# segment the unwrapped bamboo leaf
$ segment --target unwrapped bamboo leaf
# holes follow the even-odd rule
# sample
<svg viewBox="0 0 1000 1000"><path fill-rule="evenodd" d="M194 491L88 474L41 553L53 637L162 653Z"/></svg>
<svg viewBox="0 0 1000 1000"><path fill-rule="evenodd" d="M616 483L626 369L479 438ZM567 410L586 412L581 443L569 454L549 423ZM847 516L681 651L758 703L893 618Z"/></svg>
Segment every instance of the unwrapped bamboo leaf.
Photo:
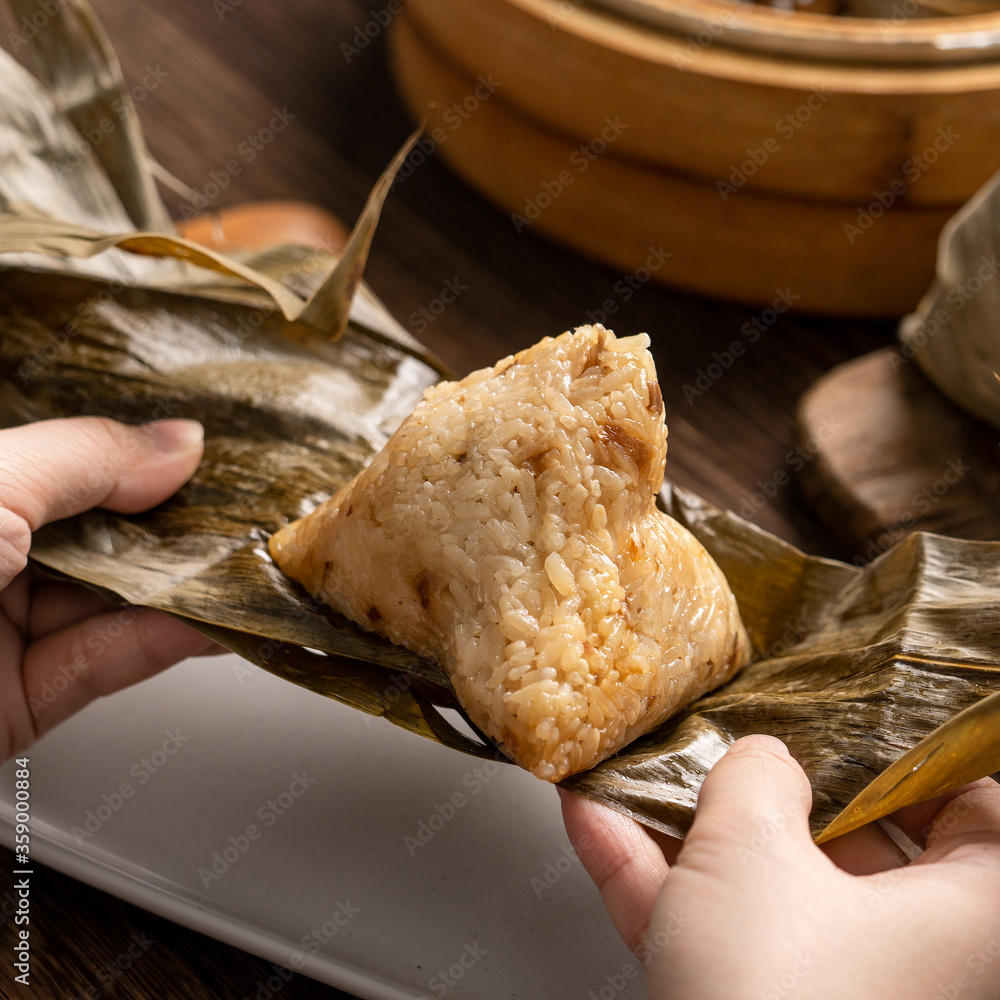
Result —
<svg viewBox="0 0 1000 1000"><path fill-rule="evenodd" d="M815 834L824 828L850 800L907 750L960 711L1000 688L1000 542L968 542L918 532L862 569L805 555L731 514L721 513L676 488L664 495L664 507L695 533L727 574L757 649L755 661L727 686L707 696L661 728L590 771L567 780L564 785L614 807L663 832L681 837L691 822L700 784L712 765L738 737L760 732L781 737L809 776L815 796L811 824ZM963 732L953 750L959 754L974 752L976 734ZM930 765L940 781L951 781L947 758L941 757Z"/></svg>
<svg viewBox="0 0 1000 1000"><path fill-rule="evenodd" d="M308 327L327 332L330 337L339 337L347 324L348 314L343 307L344 302L351 303L360 284L374 234L383 205L398 171L420 136L423 128L418 128L406 141L381 176L369 196L361 215L339 257L336 267L316 290L304 307L299 318Z"/></svg>
<svg viewBox="0 0 1000 1000"><path fill-rule="evenodd" d="M140 289L102 298L98 282L22 273L18 291L0 293L0 370L8 380L0 395L0 423L92 411L132 421L161 416L195 416L207 425L206 458L194 479L174 499L149 513L128 517L97 511L40 530L33 552L44 565L112 590L127 600L163 608L224 632L243 656L267 649L267 668L316 689L303 674L304 662L323 679L323 692L446 744L468 750L467 740L434 713L432 725L412 689L393 713L383 712L384 694L400 675L415 679L426 704L453 705L451 687L436 668L337 619L277 572L266 551L267 533L323 501L367 461L438 373L351 328L338 344L292 342L283 334L289 324L275 312L251 328L249 308ZM727 687L703 699L659 730L567 784L668 833L685 832L701 781L718 756L740 735L767 731L785 740L810 777L815 795L814 828L819 829L895 759L959 710L996 689L1000 648L1000 545L916 535L864 569L805 555L731 514L722 513L677 489L665 492L663 504L704 542L732 583L760 658ZM329 663L299 651L299 645L336 654ZM358 670L375 686L358 696ZM344 671L343 655L365 662Z"/></svg>
<svg viewBox="0 0 1000 1000"><path fill-rule="evenodd" d="M269 533L324 501L367 463L442 370L363 290L354 303L355 322L338 342L308 337L274 305L281 298L300 319L304 300L286 286L324 289L311 320L331 330L345 321L386 183L368 203L340 275L331 274L331 259L306 269L304 251L251 258L214 258L165 234L125 233L115 217L115 191L93 161L65 193L72 211L29 246L68 239L85 248L119 229L119 240L142 250L188 249L220 272L158 271L110 283L7 259L0 288L0 427L54 416L101 414L132 422L175 416L197 417L206 427L206 456L195 476L175 497L150 512L129 517L94 510L36 532L31 553L38 563L136 603L158 607L186 619L267 670L457 750L488 756L496 750L467 737L437 710L457 705L451 685L436 666L357 629L319 605L277 571L266 550ZM691 818L701 780L729 744L749 732L769 732L783 739L806 770L814 790L813 828L821 829L891 763L963 708L996 691L1000 658L1000 546L916 534L863 569L805 555L732 515L720 512L679 490L666 490L662 504L701 539L730 579L758 654L755 662L731 683L568 785L668 833L683 833ZM0 181L9 214L17 201L48 204L53 172L41 170L36 185L25 166L55 162L69 135L65 117L33 87L20 85L14 96L33 94L36 127L0 130L0 152L18 164L18 198ZM947 750L926 760L925 789L963 780L982 749L976 729L957 726L942 737Z"/></svg>
<svg viewBox="0 0 1000 1000"><path fill-rule="evenodd" d="M54 98L56 106L75 127L88 151L76 161L92 157L99 161L136 229L172 232L172 225L147 166L149 155L130 93L111 45L91 6L81 0L60 0L46 11L47 21L30 40L29 49L36 72ZM39 10L36 0L8 0L14 15L29 24ZM96 134L101 137L97 143L90 143L84 136Z"/></svg>
<svg viewBox="0 0 1000 1000"><path fill-rule="evenodd" d="M178 236L149 232L132 232L108 234L37 215L0 214L0 253L31 253L59 257L90 258L115 248L140 256L172 258L255 285L266 292L289 321L298 319L306 303L279 282L259 273L225 255Z"/></svg>
<svg viewBox="0 0 1000 1000"><path fill-rule="evenodd" d="M3 156L3 169L0 173L0 211L11 211L13 205L29 203L38 212L43 207L54 217L66 222L92 227L102 226L112 231L130 226L130 219L100 163L93 157L80 155L78 151L81 138L70 122L56 110L51 97L32 76L4 51L0 50L0 145Z"/></svg>
<svg viewBox="0 0 1000 1000"><path fill-rule="evenodd" d="M817 843L826 842L910 805L930 800L944 793L1000 770L1000 690L970 706L926 737L883 772L854 799L819 835Z"/></svg>
<svg viewBox="0 0 1000 1000"><path fill-rule="evenodd" d="M9 115L9 131L0 140L24 166L14 173L23 183L11 185L9 194L0 180L0 207L8 213L0 218L0 252L90 259L115 247L136 255L170 259L218 273L264 291L290 320L333 340L341 336L348 322L351 305L360 285L376 224L394 177L420 135L419 128L403 145L375 185L346 244L306 302L281 284L232 258L176 236L155 187L150 158L119 65L101 26L87 0L69 0L59 6L33 41L32 52L48 94L5 53L0 52L0 83L9 78L16 103L19 99L32 116L26 118L23 107ZM120 276L130 283L208 293L213 285L193 278L188 270L169 267L150 274L148 269ZM95 228L73 203L54 217L41 209L51 204L53 188L64 195L64 187L47 173L73 176L79 166L84 168L67 195L70 202L95 201L99 217L111 225ZM115 232L121 221L113 191L135 225L150 231ZM83 157L76 151L87 144L81 133L96 129L104 138ZM215 288L226 301L240 300L239 289L224 284ZM27 17L32 11L26 0L9 0L13 11ZM48 168L40 177L35 168L40 161Z"/></svg>
<svg viewBox="0 0 1000 1000"><path fill-rule="evenodd" d="M167 257L236 279L263 290L281 310L286 320L295 321L329 339L339 338L348 324L352 304L360 286L375 227L393 179L419 135L416 131L401 148L375 186L342 252L331 260L331 268L308 299L304 300L276 279L229 256L178 236L166 233L134 232L108 234L34 214L0 214L0 253L39 254L60 257L90 258L115 248L140 256ZM206 293L209 287L189 284L186 290ZM176 287L184 289L182 282L174 282Z"/></svg>

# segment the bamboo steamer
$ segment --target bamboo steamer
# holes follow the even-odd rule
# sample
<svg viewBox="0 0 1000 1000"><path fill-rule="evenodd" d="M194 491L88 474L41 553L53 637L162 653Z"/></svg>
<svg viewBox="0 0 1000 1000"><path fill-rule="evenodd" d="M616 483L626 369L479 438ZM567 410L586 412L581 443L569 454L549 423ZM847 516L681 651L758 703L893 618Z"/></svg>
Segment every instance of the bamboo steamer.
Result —
<svg viewBox="0 0 1000 1000"><path fill-rule="evenodd" d="M892 317L912 309L932 278L937 236L946 219L1000 166L1000 13L900 23L785 12L704 0L628 0L632 7L650 7L659 23L639 23L568 0L412 0L394 28L391 45L397 80L413 114L429 119L425 153L436 147L458 172L511 214L515 229L542 232L627 272L645 265L653 247L672 254L653 277L688 289L763 306L771 304L778 289L792 288L797 307L809 312Z"/></svg>

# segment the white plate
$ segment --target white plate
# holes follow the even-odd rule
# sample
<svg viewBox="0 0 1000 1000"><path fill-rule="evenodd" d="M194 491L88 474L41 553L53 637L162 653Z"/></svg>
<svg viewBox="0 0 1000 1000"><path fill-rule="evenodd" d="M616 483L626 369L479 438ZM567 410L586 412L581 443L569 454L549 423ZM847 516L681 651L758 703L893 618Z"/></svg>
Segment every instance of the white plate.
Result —
<svg viewBox="0 0 1000 1000"><path fill-rule="evenodd" d="M630 1000L644 995L634 960L618 937L563 831L555 790L518 768L483 762L428 742L253 668L234 655L188 661L141 685L93 704L31 748L32 858L196 930L370 1000L447 996L453 1000L607 997ZM0 841L13 844L13 776L11 761L0 770Z"/></svg>

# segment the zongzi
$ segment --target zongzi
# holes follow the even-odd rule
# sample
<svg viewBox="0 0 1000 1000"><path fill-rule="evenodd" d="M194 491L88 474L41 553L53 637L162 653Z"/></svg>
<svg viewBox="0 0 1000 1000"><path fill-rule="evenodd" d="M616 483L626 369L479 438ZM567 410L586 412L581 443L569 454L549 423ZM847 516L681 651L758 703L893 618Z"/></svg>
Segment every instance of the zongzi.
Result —
<svg viewBox="0 0 1000 1000"><path fill-rule="evenodd" d="M715 562L691 533L654 507L667 453L664 407L645 335L619 339L601 326L587 326L540 344L458 381L434 386L366 469L314 512L275 533L269 550L282 570L347 618L443 665L468 716L518 763L550 782L591 767L731 676L748 661L749 643L733 595Z"/></svg>

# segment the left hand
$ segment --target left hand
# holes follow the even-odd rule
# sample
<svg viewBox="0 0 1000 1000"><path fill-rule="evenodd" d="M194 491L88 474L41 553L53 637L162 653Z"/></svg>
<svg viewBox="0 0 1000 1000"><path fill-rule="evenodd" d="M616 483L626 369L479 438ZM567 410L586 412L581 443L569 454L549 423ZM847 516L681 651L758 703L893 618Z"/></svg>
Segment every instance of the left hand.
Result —
<svg viewBox="0 0 1000 1000"><path fill-rule="evenodd" d="M105 418L80 417L39 422L0 431L0 761L22 751L36 739L95 698L129 686L185 658L221 650L214 642L159 610L115 607L85 587L52 579L27 564L32 532L45 524L98 506L124 513L144 511L173 495L193 473L204 451L202 426L190 420L167 420L133 428Z"/></svg>

